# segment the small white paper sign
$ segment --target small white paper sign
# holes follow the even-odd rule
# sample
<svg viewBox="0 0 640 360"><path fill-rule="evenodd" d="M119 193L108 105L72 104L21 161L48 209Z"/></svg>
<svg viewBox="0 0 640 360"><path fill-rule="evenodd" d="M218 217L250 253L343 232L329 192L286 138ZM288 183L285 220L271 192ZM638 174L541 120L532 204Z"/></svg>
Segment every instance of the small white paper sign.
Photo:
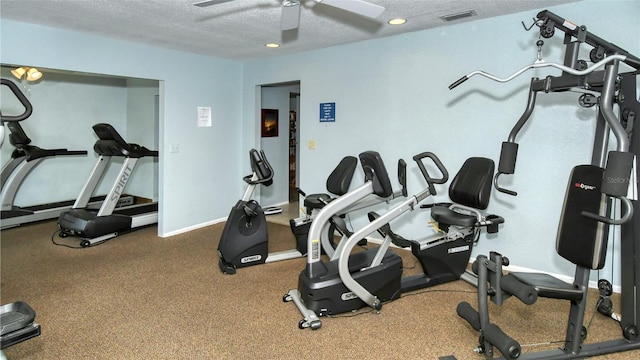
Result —
<svg viewBox="0 0 640 360"><path fill-rule="evenodd" d="M197 127L211 127L212 125L211 107L198 107L197 109L198 115Z"/></svg>

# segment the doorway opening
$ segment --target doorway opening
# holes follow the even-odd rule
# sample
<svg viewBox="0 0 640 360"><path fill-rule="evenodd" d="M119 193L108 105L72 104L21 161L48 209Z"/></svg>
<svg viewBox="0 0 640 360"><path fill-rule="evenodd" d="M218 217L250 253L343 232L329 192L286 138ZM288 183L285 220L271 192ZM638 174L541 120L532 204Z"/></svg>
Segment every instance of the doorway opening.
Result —
<svg viewBox="0 0 640 360"><path fill-rule="evenodd" d="M299 142L301 125L300 116L300 101L301 93L299 80L290 82L261 85L259 90L258 113L256 127L259 138L259 146L264 152L274 171L273 184L268 187L260 187L260 202L263 207L274 206L283 208L282 214L268 217L270 220L278 216L286 220L287 225L290 218L298 217L299 213L297 186L299 186L300 156ZM272 117L277 113L277 131L273 131L265 132L263 114L268 114ZM269 126L273 126L273 121L269 120Z"/></svg>

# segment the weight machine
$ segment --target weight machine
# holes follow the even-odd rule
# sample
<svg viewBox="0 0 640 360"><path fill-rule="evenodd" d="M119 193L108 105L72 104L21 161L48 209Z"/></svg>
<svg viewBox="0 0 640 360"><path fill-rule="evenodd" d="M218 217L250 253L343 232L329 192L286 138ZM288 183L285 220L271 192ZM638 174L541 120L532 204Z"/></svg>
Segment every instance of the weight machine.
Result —
<svg viewBox="0 0 640 360"><path fill-rule="evenodd" d="M532 77L526 109L512 130L507 141L503 142L498 171L493 181L497 191L516 196L516 191L503 188L499 183L500 176L514 173L518 147L516 137L533 112L537 94L580 90L579 104L584 107L599 106L592 161L589 170L602 170L593 181L598 182L597 190L603 199L600 211L580 210L569 215L577 217L567 225L566 210L572 200L567 195L556 247L559 254L576 265L574 284L565 284L547 274L525 275L516 274L502 275L502 266L507 263L502 255L494 252L488 257L479 255L475 269L479 272L478 299L478 312L466 303L461 303L457 311L480 333L480 350L487 357L493 357L493 348L497 347L505 358L514 359L521 356L520 345L489 321L487 298L499 305L513 294L527 304L533 303L538 296L569 300L571 305L564 345L560 349L522 355L527 359L565 359L580 358L630 350L640 349L638 329L640 322L640 264L636 261L640 255L640 219L638 202L627 199L629 185L636 186L637 172L634 165L636 155L640 153L640 141L634 141L634 120L640 109L636 88L640 59L617 46L587 31L585 26L580 26L546 10L537 14L535 25L540 28L540 37L551 38L557 30L564 32L565 55L563 64L546 62L541 57L542 39L537 42L538 56L536 61L503 79L482 71L474 71L448 86L453 89L475 75L481 75L498 82L510 81L529 69L551 67L562 70L560 76L548 76L543 79ZM586 334L583 327L590 270L599 269L605 264L607 229L611 224L621 227L621 305L620 317L612 317L622 327L622 338L593 344L582 344ZM564 227L575 228L576 223L582 223L588 218L598 228L605 228L601 233L587 234L589 245L576 242L573 253L562 247L576 240L566 241L562 231ZM619 198L624 215L617 219L611 218L612 198ZM588 66L587 61L578 59L580 47L584 45L592 46L588 59L594 64ZM616 151L608 149L610 131L616 137ZM633 68L632 72L621 72L621 62ZM578 246L592 246L588 251ZM613 110L616 104L618 109L618 114ZM568 194L573 190L569 185Z"/></svg>

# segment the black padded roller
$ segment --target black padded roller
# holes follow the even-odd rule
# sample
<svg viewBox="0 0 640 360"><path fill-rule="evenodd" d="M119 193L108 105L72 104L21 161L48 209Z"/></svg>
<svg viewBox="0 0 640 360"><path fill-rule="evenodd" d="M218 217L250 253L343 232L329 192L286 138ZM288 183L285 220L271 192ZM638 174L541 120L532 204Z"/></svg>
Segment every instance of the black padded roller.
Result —
<svg viewBox="0 0 640 360"><path fill-rule="evenodd" d="M483 334L485 339L499 350L505 358L510 359L515 359L519 357L521 353L521 348L518 342L511 338L502 331L496 324L490 324L484 329Z"/></svg>
<svg viewBox="0 0 640 360"><path fill-rule="evenodd" d="M525 284L520 281L514 277L510 275L506 275L501 277L500 288L506 292L515 296L519 299L525 304L530 305L537 301L537 293L533 286Z"/></svg>
<svg viewBox="0 0 640 360"><path fill-rule="evenodd" d="M481 327L480 321L479 314L468 302L460 302L457 307L457 314L468 322L476 331L480 331Z"/></svg>

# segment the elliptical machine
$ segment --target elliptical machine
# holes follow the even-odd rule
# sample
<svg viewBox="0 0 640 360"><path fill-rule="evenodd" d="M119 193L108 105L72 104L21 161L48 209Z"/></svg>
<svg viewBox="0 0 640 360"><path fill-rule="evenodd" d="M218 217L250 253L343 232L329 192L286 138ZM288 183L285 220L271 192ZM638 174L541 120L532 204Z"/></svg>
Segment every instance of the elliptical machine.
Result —
<svg viewBox="0 0 640 360"><path fill-rule="evenodd" d="M297 240L296 249L268 254L268 235L267 224L264 211L258 202L252 198L255 189L258 185L269 186L273 183L273 170L262 150L251 149L249 155L252 174L245 176L243 179L248 185L242 197L231 210L222 233L218 247L219 267L224 274L235 274L237 268L245 267L301 257L307 252L305 243Z"/></svg>
<svg viewBox="0 0 640 360"><path fill-rule="evenodd" d="M305 215L290 220L290 226L298 241L306 244L311 224L321 209L332 201L348 192L358 161L355 156L345 156L327 178L326 187L329 193L318 193L306 195L302 190L296 189L304 198ZM349 213L383 203L389 204L396 199L409 196L406 185L406 163L403 159L399 159L397 165L397 172L400 189L394 191L387 197L381 197L375 194L371 194L353 204L331 217L325 225L320 238L323 252L333 259L336 255L334 250L337 246L333 238L336 231L345 239L353 234L353 230L349 228L344 220ZM367 238L357 244L363 246L367 244Z"/></svg>
<svg viewBox="0 0 640 360"><path fill-rule="evenodd" d="M450 189L450 198L459 204L436 204L432 210L432 217L446 230L428 238L410 241L396 235L386 236L380 246L360 252L351 253L356 244L377 230L386 235L392 234L388 223L406 212L415 210L422 200L437 193L434 184L445 184L448 179L448 172L437 156L429 151L413 156L427 184L427 188L392 208L382 215L372 215L370 223L339 243L335 256L328 262L322 262L316 250L309 254L306 268L299 276L298 289L291 290L282 297L285 302L293 301L303 316L298 328L320 329L321 325L319 317L351 311L367 306L380 310L383 302L397 299L402 293L459 279L467 265L472 246L481 227L487 227L490 232L497 232L497 226L505 220L495 215L483 216L479 210L487 207L494 167L491 159L473 158L467 160L455 178ZM317 229L335 213L373 192L380 196L390 193L391 187L385 167L378 153L370 151L359 155L365 174L365 184L328 204L318 215L310 230L308 246L318 248ZM402 261L401 257L388 249L392 242L411 246L415 256L419 258L424 270L423 274L403 278ZM441 176L437 178L430 176L424 163L425 159L431 159Z"/></svg>

